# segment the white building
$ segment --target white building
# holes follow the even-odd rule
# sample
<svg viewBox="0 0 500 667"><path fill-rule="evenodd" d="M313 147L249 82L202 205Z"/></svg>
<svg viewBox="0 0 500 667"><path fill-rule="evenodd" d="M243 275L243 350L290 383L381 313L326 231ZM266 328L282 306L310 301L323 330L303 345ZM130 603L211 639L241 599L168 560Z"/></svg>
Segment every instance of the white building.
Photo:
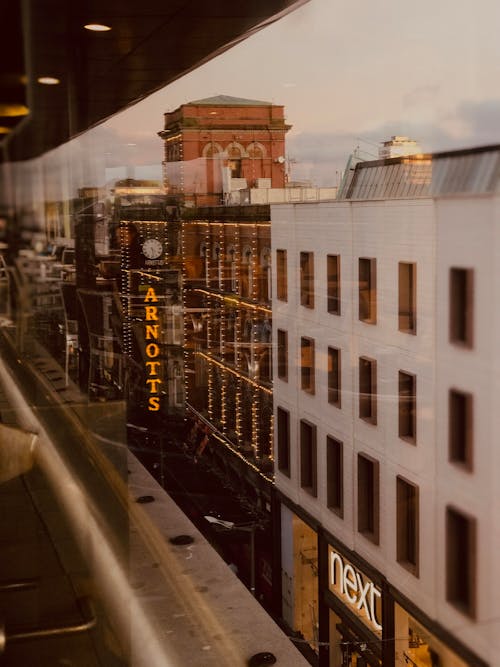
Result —
<svg viewBox="0 0 500 667"><path fill-rule="evenodd" d="M386 158L398 157L421 154L422 152L421 148L417 142L406 136L393 135L390 140L383 142L381 147L379 149L379 158L385 159Z"/></svg>
<svg viewBox="0 0 500 667"><path fill-rule="evenodd" d="M350 665L404 665L452 667L498 665L500 649L500 564L497 555L500 538L500 487L497 481L500 459L496 433L500 430L499 379L500 301L500 146L483 149L359 163L336 201L272 206L272 243L274 266L273 322L276 485L281 506L281 544L283 617L320 656L319 664L331 667Z"/></svg>

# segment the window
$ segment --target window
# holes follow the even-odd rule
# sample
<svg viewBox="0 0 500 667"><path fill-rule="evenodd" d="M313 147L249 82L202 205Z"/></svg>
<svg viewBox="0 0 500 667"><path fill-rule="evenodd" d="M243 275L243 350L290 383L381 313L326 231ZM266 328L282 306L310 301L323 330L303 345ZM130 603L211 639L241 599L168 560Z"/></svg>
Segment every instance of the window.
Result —
<svg viewBox="0 0 500 667"><path fill-rule="evenodd" d="M473 346L473 269L450 268L450 342L457 343L469 347Z"/></svg>
<svg viewBox="0 0 500 667"><path fill-rule="evenodd" d="M304 420L300 420L300 452L301 472L300 479L301 487L313 496L317 497L317 458L316 435L316 427L312 424Z"/></svg>
<svg viewBox="0 0 500 667"><path fill-rule="evenodd" d="M412 443L416 443L416 376L403 371L399 371L399 437Z"/></svg>
<svg viewBox="0 0 500 667"><path fill-rule="evenodd" d="M454 463L463 464L468 470L472 470L473 458L473 398L471 394L452 389L449 392L449 460Z"/></svg>
<svg viewBox="0 0 500 667"><path fill-rule="evenodd" d="M416 264L399 262L399 280L398 284L399 290L398 319L398 327L400 331L413 334L416 334Z"/></svg>
<svg viewBox="0 0 500 667"><path fill-rule="evenodd" d="M376 283L376 259L370 258L359 258L359 319L364 322L371 324L375 324L377 320Z"/></svg>
<svg viewBox="0 0 500 667"><path fill-rule="evenodd" d="M312 252L300 252L300 304L308 308L314 308L314 257Z"/></svg>
<svg viewBox="0 0 500 667"><path fill-rule="evenodd" d="M339 408L341 407L341 351L336 348L328 347L328 402L333 405Z"/></svg>
<svg viewBox="0 0 500 667"><path fill-rule="evenodd" d="M277 429L278 461L278 469L283 473L290 477L290 423L289 412L278 406L277 411Z"/></svg>
<svg viewBox="0 0 500 667"><path fill-rule="evenodd" d="M306 337L301 337L301 389L311 394L315 394L315 357L314 340Z"/></svg>
<svg viewBox="0 0 500 667"><path fill-rule="evenodd" d="M283 249L276 250L277 278L277 299L284 301L287 301L287 251Z"/></svg>
<svg viewBox="0 0 500 667"><path fill-rule="evenodd" d="M377 424L377 361L364 357L360 357L359 362L359 417L368 422L375 425Z"/></svg>
<svg viewBox="0 0 500 667"><path fill-rule="evenodd" d="M471 617L475 617L476 544L476 520L471 518L448 506L446 513L446 596L448 601L463 613Z"/></svg>
<svg viewBox="0 0 500 667"><path fill-rule="evenodd" d="M398 476L396 480L397 508L397 561L416 576L418 576L419 542L419 488Z"/></svg>
<svg viewBox="0 0 500 667"><path fill-rule="evenodd" d="M286 330L277 329L277 342L278 350L277 348L278 366L278 377L283 380L288 381L288 334Z"/></svg>
<svg viewBox="0 0 500 667"><path fill-rule="evenodd" d="M358 453L358 531L375 544L379 544L379 466L378 462Z"/></svg>
<svg viewBox="0 0 500 667"><path fill-rule="evenodd" d="M340 273L340 255L327 255L327 308L329 313L337 315L341 315L341 296Z"/></svg>
<svg viewBox="0 0 500 667"><path fill-rule="evenodd" d="M343 443L328 435L327 440L327 506L343 519Z"/></svg>

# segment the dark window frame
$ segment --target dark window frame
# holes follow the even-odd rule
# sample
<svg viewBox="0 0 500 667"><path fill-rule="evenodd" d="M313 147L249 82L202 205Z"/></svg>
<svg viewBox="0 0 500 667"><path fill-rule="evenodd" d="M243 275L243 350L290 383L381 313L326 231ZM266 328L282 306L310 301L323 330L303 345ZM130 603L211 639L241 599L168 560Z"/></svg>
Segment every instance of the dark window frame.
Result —
<svg viewBox="0 0 500 667"><path fill-rule="evenodd" d="M373 425L377 425L377 360L368 357L362 356L359 359L359 418L368 423ZM369 380L365 376L366 368L370 367L370 376Z"/></svg>
<svg viewBox="0 0 500 667"><path fill-rule="evenodd" d="M300 442L300 482L301 488L314 497L317 497L317 429L315 425L306 420L300 420L300 430L299 434ZM306 438L306 432L311 437Z"/></svg>
<svg viewBox="0 0 500 667"><path fill-rule="evenodd" d="M363 453L358 453L357 460L357 496L358 500L357 513L357 531L373 543L378 545L380 538L380 466L378 461Z"/></svg>
<svg viewBox="0 0 500 667"><path fill-rule="evenodd" d="M470 618L476 619L477 543L477 524L476 519L452 506L446 506L446 600L459 611Z"/></svg>
<svg viewBox="0 0 500 667"><path fill-rule="evenodd" d="M327 381L328 403L340 409L341 405L341 349L329 346L327 347L327 361L328 365L327 372Z"/></svg>
<svg viewBox="0 0 500 667"><path fill-rule="evenodd" d="M474 343L474 270L470 268L456 267L450 267L449 278L449 337L450 343L466 348L472 348Z"/></svg>
<svg viewBox="0 0 500 667"><path fill-rule="evenodd" d="M281 329L277 329L277 370L278 378L284 381L288 381L288 331Z"/></svg>
<svg viewBox="0 0 500 667"><path fill-rule="evenodd" d="M455 388L450 388L448 394L448 453L450 462L461 467L468 472L472 472L473 468L474 436L474 402L472 394Z"/></svg>
<svg viewBox="0 0 500 667"><path fill-rule="evenodd" d="M358 257L358 314L359 320L365 323L373 325L377 324L377 277L376 258Z"/></svg>
<svg viewBox="0 0 500 667"><path fill-rule="evenodd" d="M417 440L417 411L416 402L417 382L416 375L399 369L398 374L398 434L400 438L412 444L416 444Z"/></svg>
<svg viewBox="0 0 500 667"><path fill-rule="evenodd" d="M276 275L277 285L276 294L278 300L286 302L288 301L288 282L287 259L287 249L276 249Z"/></svg>
<svg viewBox="0 0 500 667"><path fill-rule="evenodd" d="M398 563L407 570L417 577L419 576L419 487L401 476L397 476L396 479L396 558Z"/></svg>
<svg viewBox="0 0 500 667"><path fill-rule="evenodd" d="M301 357L300 361L301 379L301 389L307 393L313 395L315 394L315 339L304 336L303 335L300 340L300 353ZM310 350L308 356L310 357L309 361L309 365L305 363L306 349Z"/></svg>
<svg viewBox="0 0 500 667"><path fill-rule="evenodd" d="M305 307L310 309L314 309L314 253L310 251L300 251L299 265L300 269L300 304Z"/></svg>
<svg viewBox="0 0 500 667"><path fill-rule="evenodd" d="M327 309L328 313L340 316L341 314L341 256L327 254Z"/></svg>
<svg viewBox="0 0 500 667"><path fill-rule="evenodd" d="M289 477L291 477L290 441L290 412L280 406L277 406L277 428L276 439L277 443L278 467L279 471Z"/></svg>
<svg viewBox="0 0 500 667"><path fill-rule="evenodd" d="M398 262L398 327L399 331L410 334L416 335L417 329L416 278L416 263L412 262Z"/></svg>
<svg viewBox="0 0 500 667"><path fill-rule="evenodd" d="M343 469L343 443L329 434L326 439L326 454L327 476L327 507L338 516L343 519L344 517L344 492Z"/></svg>

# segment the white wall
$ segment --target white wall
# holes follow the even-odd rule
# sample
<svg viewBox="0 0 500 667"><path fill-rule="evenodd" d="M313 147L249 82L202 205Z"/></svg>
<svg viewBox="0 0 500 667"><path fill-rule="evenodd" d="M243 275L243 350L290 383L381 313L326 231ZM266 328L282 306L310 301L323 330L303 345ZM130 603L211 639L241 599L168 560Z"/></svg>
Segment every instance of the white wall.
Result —
<svg viewBox="0 0 500 667"><path fill-rule="evenodd" d="M276 470L276 486L320 521L325 528L371 563L422 610L443 625L493 665L500 648L500 636L495 605L500 596L498 554L500 546L500 446L494 446L499 428L499 377L500 285L499 196L436 200L348 201L272 206L273 281L276 286L275 249L284 247L288 253L288 303L273 299L274 346L277 328L288 331L289 351L288 383L278 379L275 356L274 403L291 411L291 480ZM450 504L475 516L478 523L478 622L471 622L445 601L445 507ZM448 343L449 266L475 268L475 344L473 350L457 349ZM420 554L418 579L396 562L396 478L398 474L419 487L420 509ZM474 473L465 473L448 462L448 390L451 385L474 393ZM357 532L356 457L360 451L380 461L380 546L374 545ZM298 420L306 419L317 425L318 465L318 499L313 498L299 486ZM344 519L326 508L326 438L328 434L344 442ZM417 263L417 335L398 332L398 261ZM414 373L417 378L417 441L415 446L398 438L398 370ZM378 424L373 426L358 418L358 357L364 355L378 360ZM358 257L377 258L377 325L367 324L358 320ZM327 399L327 349L329 345L342 349L342 408L331 406ZM327 313L326 254L341 254L341 316ZM316 390L313 397L300 389L300 336L315 338ZM315 309L300 306L300 251L314 252Z"/></svg>

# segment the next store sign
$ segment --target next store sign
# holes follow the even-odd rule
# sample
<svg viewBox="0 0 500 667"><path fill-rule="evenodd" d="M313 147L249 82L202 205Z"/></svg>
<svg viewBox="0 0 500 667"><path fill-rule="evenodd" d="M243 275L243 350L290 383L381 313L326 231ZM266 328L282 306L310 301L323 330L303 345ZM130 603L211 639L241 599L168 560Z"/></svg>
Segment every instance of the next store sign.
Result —
<svg viewBox="0 0 500 667"><path fill-rule="evenodd" d="M382 631L381 618L381 604L382 594L380 589L369 579L330 546L329 551L329 589L348 606L370 629L378 634Z"/></svg>

